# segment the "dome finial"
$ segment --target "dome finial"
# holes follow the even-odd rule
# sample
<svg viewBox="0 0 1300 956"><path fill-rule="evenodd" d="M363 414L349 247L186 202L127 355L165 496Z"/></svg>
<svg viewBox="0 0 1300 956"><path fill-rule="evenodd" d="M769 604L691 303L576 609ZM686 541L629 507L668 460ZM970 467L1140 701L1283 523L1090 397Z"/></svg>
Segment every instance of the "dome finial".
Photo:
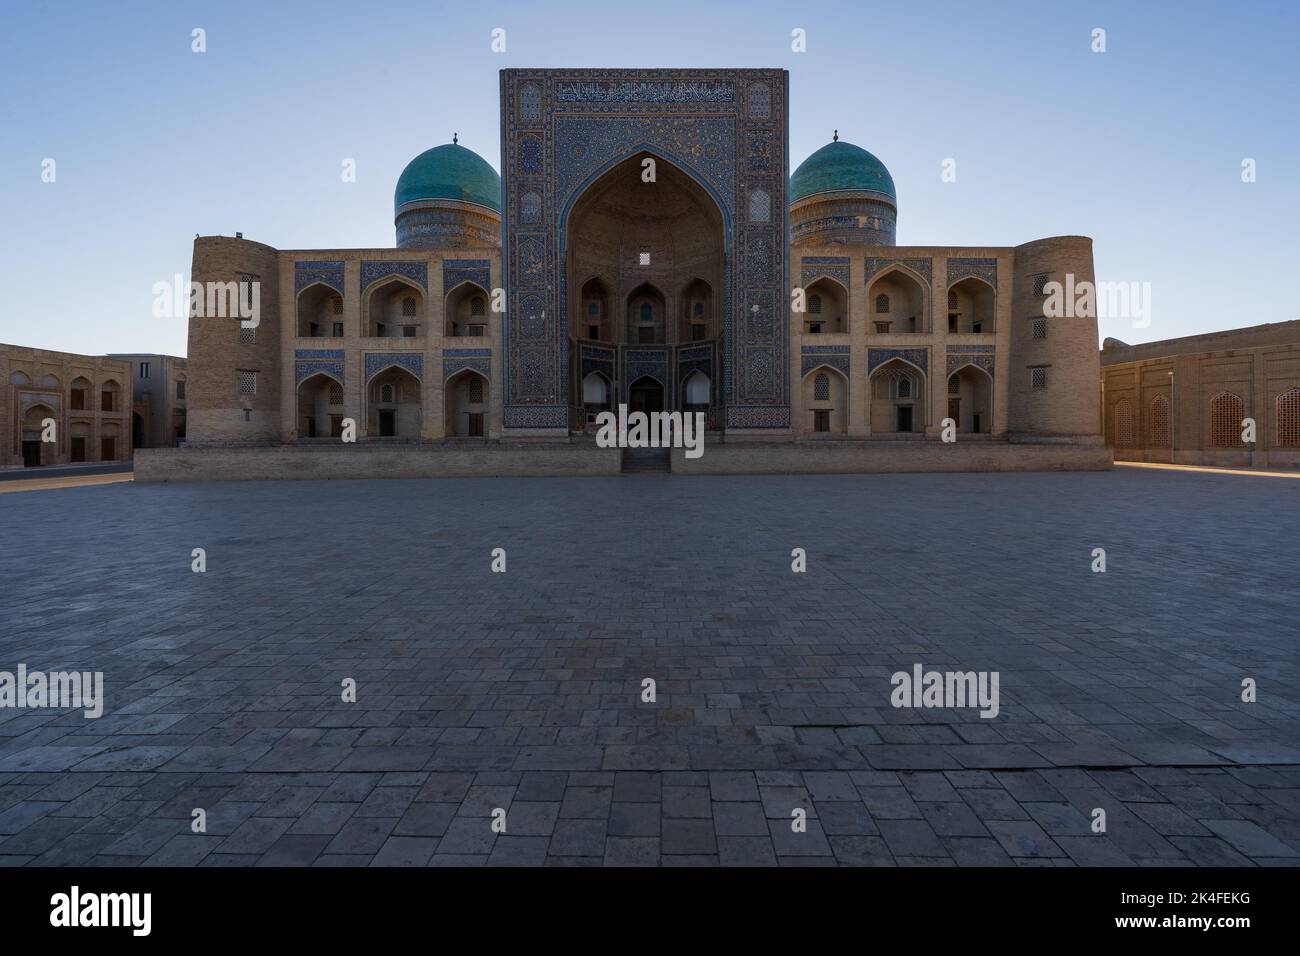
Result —
<svg viewBox="0 0 1300 956"><path fill-rule="evenodd" d="M458 144L458 134L454 132L453 135L453 145Z"/></svg>
<svg viewBox="0 0 1300 956"><path fill-rule="evenodd" d="M838 140L838 131L837 128L834 132L833 138L833 142L837 142Z"/></svg>

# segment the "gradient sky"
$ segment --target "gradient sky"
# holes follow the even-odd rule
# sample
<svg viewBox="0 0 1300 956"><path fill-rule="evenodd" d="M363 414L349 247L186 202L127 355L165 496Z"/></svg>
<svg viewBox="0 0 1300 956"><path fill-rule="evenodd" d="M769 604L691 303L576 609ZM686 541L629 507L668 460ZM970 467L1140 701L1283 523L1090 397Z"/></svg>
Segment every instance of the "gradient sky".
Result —
<svg viewBox="0 0 1300 956"><path fill-rule="evenodd" d="M1097 279L1151 283L1153 312L1150 328L1103 320L1100 332L1132 343L1300 317L1295 285L1300 214L1300 3L1120 2L1116 3L974 2L567 2L220 2L38 3L0 0L0 251L7 305L0 315L0 342L79 352L186 352L186 320L152 317L152 285L189 271L193 235L235 233L282 248L393 246L392 195L398 175L411 157L460 133L460 141L499 168L498 74L504 67L782 67L789 70L791 168L830 139L832 130L881 157L897 182L901 244L1012 245L1057 233L1094 237ZM507 29L507 53L489 51L492 28ZM1107 30L1107 53L1090 52L1092 28ZM1258 161L1258 182L1241 183L1244 157ZM808 52L791 52L790 31L807 30ZM207 30L207 53L190 52L194 27ZM941 162L957 160L957 183L941 182ZM57 161L57 182L41 182L42 160ZM345 157L357 162L356 183L339 178Z"/></svg>

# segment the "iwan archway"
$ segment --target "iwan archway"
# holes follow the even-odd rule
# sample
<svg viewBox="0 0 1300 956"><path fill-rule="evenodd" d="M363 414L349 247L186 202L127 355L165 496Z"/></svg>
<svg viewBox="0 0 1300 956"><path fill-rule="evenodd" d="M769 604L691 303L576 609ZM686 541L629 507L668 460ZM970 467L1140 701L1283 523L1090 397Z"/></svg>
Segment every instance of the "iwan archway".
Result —
<svg viewBox="0 0 1300 956"><path fill-rule="evenodd" d="M725 287L727 268L726 224L722 209L708 191L674 163L643 150L608 168L578 196L565 221L565 287L584 291L567 302L572 412L576 421L584 410L581 384L593 370L582 363L583 356L608 354L624 372L615 383L618 401L630 404L662 405L665 397L651 398L632 381L638 374L662 382L674 380L680 347L689 345L692 355L716 355L717 327L708 321L715 290ZM591 290L609 290L604 299L615 304L598 340L590 340L592 303L601 304Z"/></svg>

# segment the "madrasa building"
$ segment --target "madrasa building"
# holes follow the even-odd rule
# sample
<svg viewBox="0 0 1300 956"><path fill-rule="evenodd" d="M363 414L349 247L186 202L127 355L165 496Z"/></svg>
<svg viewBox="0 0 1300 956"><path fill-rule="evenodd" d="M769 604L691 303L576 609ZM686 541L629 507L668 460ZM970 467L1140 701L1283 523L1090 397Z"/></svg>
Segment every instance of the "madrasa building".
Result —
<svg viewBox="0 0 1300 956"><path fill-rule="evenodd" d="M501 171L455 140L415 156L396 182L394 248L280 249L240 237L202 236L194 242L192 277L196 283L255 283L261 292L257 326L219 315L190 317L187 452L207 476L294 473L305 460L312 474L436 474L439 457L469 471L475 445L533 451L482 456L491 473L597 473L620 468L590 440L596 414L626 404L631 410L702 412L707 425L706 453L693 470L824 471L1109 467L1099 416L1099 361L1096 317L1046 318L1043 305L1050 282L1093 281L1092 240L1079 236L1048 237L1012 247L897 246L899 199L889 170L873 154L836 136L789 171L788 74L780 69L690 70L511 69L500 72ZM275 450L277 467L249 471L249 449ZM141 477L177 477L175 469L146 456ZM346 429L354 429L353 464L341 464ZM334 457L308 456L315 446L331 449ZM222 450L246 455L238 466Z"/></svg>

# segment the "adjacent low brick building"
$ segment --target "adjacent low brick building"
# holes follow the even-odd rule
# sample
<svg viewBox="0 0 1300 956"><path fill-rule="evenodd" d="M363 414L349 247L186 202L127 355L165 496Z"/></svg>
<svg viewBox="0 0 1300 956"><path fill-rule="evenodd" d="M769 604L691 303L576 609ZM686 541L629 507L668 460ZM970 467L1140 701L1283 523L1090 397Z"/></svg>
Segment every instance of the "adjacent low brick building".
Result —
<svg viewBox="0 0 1300 956"><path fill-rule="evenodd" d="M187 427L188 359L168 355L144 353L113 353L108 357L128 362L132 371L132 444L134 448L173 448L185 439Z"/></svg>
<svg viewBox="0 0 1300 956"><path fill-rule="evenodd" d="M1134 345L1107 338L1101 351L1102 401L1106 437L1117 459L1202 465L1300 466L1300 319ZM1246 419L1254 422L1255 442L1244 441Z"/></svg>
<svg viewBox="0 0 1300 956"><path fill-rule="evenodd" d="M0 422L4 422L6 438L0 451L0 468L16 468L87 462L130 460L132 452L130 424L131 403L129 363L105 356L92 356L0 344Z"/></svg>

